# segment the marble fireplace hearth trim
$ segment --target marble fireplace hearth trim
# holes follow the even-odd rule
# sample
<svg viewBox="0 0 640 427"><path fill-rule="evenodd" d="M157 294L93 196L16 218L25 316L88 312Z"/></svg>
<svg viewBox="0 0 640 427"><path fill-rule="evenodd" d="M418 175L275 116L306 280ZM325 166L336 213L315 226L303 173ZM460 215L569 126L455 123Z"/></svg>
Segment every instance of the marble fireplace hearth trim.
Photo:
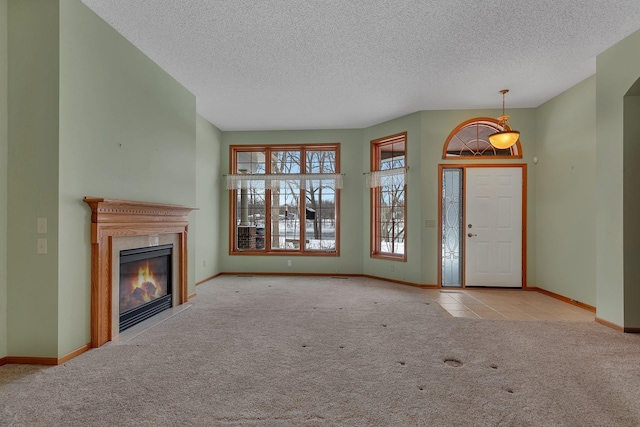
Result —
<svg viewBox="0 0 640 427"><path fill-rule="evenodd" d="M149 235L117 237L113 238L111 258L112 262L111 286L112 292L111 336L110 339L113 340L119 335L120 319L119 311L120 297L119 278L120 280L120 251L124 250L158 246L168 244L173 244L173 251L171 259L172 265L171 283L172 303L172 307L177 307L179 298L174 297L179 293L179 274L180 263L175 248L179 246L180 234L172 234Z"/></svg>

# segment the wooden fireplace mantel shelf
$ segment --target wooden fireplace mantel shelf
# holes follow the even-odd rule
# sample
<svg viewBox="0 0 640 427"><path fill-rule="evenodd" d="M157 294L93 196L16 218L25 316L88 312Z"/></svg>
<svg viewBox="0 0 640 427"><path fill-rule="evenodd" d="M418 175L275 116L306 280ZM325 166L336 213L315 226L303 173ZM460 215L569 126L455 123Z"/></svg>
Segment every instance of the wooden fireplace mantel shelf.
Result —
<svg viewBox="0 0 640 427"><path fill-rule="evenodd" d="M85 197L84 200L92 209L92 223L97 223L114 222L118 223L129 222L139 223L148 222L152 223L177 221L179 222L188 221L187 216L191 211L197 209L179 205L164 204L123 200L92 197Z"/></svg>
<svg viewBox="0 0 640 427"><path fill-rule="evenodd" d="M178 205L153 203L93 197L85 197L84 201L90 206L92 212L91 219L92 266L91 317L91 339L92 347L99 347L112 339L113 335L111 322L112 308L112 259L111 252L114 237L154 235L175 233L179 235L179 244L177 250L179 265L178 304L187 302L187 269L188 264L187 249L188 215L194 208Z"/></svg>

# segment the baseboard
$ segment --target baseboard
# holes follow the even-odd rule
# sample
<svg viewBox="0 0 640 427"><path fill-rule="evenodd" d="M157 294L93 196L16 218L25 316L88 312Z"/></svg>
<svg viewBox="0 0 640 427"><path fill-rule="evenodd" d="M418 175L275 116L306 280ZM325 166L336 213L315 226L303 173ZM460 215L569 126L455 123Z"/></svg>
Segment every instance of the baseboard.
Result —
<svg viewBox="0 0 640 427"><path fill-rule="evenodd" d="M4 364L17 364L40 365L44 365L53 366L58 365L58 358L36 357L9 356L4 358Z"/></svg>
<svg viewBox="0 0 640 427"><path fill-rule="evenodd" d="M216 278L217 277L223 274L224 273L218 273L216 274L211 276L195 283L196 286L200 285L206 282Z"/></svg>
<svg viewBox="0 0 640 427"><path fill-rule="evenodd" d="M91 348L91 344L87 344L59 358L39 357L15 356L7 356L1 359L0 360L0 366L8 364L17 364L40 365L53 366L62 364L79 355L87 351Z"/></svg>
<svg viewBox="0 0 640 427"><path fill-rule="evenodd" d="M385 281L393 283L405 285L415 287L421 287L421 285L415 283L403 281L392 279L385 278L372 275L363 274L361 277L377 280Z"/></svg>
<svg viewBox="0 0 640 427"><path fill-rule="evenodd" d="M188 301L196 297L197 295L198 294L194 292L194 293L188 295L187 300Z"/></svg>
<svg viewBox="0 0 640 427"><path fill-rule="evenodd" d="M592 306L570 298L561 295L547 290L542 288L536 287L526 287L522 289L524 290L531 291L535 291L554 298L562 301L576 306L594 313L596 313L596 307Z"/></svg>
<svg viewBox="0 0 640 427"><path fill-rule="evenodd" d="M364 277L372 279L385 281L393 283L405 285L419 288L424 289L436 289L440 287L437 285L426 284L422 284L411 282L392 279L371 275L363 274L357 276Z"/></svg>
<svg viewBox="0 0 640 427"><path fill-rule="evenodd" d="M615 330L619 332L626 332L624 327L621 326L603 319L596 316L595 319L596 322Z"/></svg>
<svg viewBox="0 0 640 427"><path fill-rule="evenodd" d="M608 321L598 317L596 317L595 320L596 322L615 330L619 332L638 334L640 333L640 328L638 327L624 327Z"/></svg>
<svg viewBox="0 0 640 427"><path fill-rule="evenodd" d="M70 360L87 351L91 349L91 344L89 343L73 351L62 357L57 359L57 364L61 364L65 363Z"/></svg>
<svg viewBox="0 0 640 427"><path fill-rule="evenodd" d="M290 276L313 277L363 277L363 274L354 274L332 273L315 273L293 272L251 272L244 271L240 272L225 272L218 274L221 275L252 276Z"/></svg>
<svg viewBox="0 0 640 427"><path fill-rule="evenodd" d="M384 281L425 289L436 289L440 286L432 284L422 284L386 278L372 275L362 274L338 273L299 273L277 272L248 272L225 272L219 273L216 277L221 275L252 276L291 276L314 277L361 277Z"/></svg>

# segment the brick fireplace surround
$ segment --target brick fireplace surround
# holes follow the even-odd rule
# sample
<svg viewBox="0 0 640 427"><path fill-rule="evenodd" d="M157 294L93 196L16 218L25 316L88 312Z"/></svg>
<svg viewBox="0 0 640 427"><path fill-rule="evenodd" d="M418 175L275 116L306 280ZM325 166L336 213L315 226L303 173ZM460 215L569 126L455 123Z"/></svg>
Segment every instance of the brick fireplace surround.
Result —
<svg viewBox="0 0 640 427"><path fill-rule="evenodd" d="M91 221L92 266L91 281L91 347L100 347L118 335L117 320L118 315L117 300L114 296L119 272L119 250L137 247L155 246L159 244L174 243L174 293L174 305L181 305L188 301L187 286L188 257L187 252L188 215L194 208L182 206L90 197L85 197L84 201L90 206L92 212Z"/></svg>

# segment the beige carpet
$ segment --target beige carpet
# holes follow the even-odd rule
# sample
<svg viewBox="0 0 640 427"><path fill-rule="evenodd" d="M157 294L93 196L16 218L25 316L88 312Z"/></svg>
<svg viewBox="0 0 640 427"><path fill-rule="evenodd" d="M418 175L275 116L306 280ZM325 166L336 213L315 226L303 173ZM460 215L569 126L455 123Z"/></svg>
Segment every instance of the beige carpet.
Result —
<svg viewBox="0 0 640 427"><path fill-rule="evenodd" d="M420 289L368 279L299 278L223 276L198 287L194 306L127 342L115 342L90 351L60 366L47 368L15 365L0 366L0 426L514 426L640 426L640 336L618 333L593 322L488 320L452 318Z"/></svg>

